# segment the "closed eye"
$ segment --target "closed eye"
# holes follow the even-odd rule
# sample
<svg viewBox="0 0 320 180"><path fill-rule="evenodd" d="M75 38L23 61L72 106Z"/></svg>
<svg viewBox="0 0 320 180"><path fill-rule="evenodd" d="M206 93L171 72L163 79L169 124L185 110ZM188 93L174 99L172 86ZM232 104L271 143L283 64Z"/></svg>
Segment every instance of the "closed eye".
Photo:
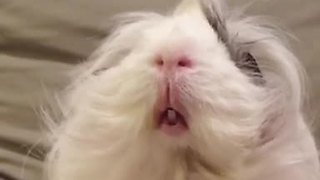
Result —
<svg viewBox="0 0 320 180"><path fill-rule="evenodd" d="M262 78L262 73L256 60L250 53L245 53L244 56L245 56L243 60L241 61L243 61L241 66L243 67L241 68L245 68L257 74L261 75Z"/></svg>

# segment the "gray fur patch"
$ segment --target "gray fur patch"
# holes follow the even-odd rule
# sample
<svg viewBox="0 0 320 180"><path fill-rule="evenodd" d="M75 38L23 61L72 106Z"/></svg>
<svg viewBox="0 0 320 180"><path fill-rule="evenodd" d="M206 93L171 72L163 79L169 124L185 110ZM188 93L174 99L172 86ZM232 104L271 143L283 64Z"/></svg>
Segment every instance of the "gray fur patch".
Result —
<svg viewBox="0 0 320 180"><path fill-rule="evenodd" d="M225 5L223 2L215 0L200 0L202 10L206 17L208 22L218 35L220 40L224 43L228 50L237 67L238 67L242 70L248 75L253 78L254 82L259 82L259 85L263 80L263 75L259 67L258 63L252 54L246 50L245 46L249 43L242 44L238 43L235 39L237 37L230 37L226 24L228 20L229 16Z"/></svg>

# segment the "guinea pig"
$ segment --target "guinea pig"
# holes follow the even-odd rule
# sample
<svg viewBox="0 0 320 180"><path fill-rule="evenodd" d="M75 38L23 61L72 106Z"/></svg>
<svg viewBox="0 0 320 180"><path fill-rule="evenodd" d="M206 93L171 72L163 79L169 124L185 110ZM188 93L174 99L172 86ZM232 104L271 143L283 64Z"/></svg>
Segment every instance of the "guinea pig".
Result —
<svg viewBox="0 0 320 180"><path fill-rule="evenodd" d="M280 30L256 17L248 17L235 10L230 10L222 0L185 0L173 11L165 15L139 12L117 16L115 25L107 38L93 55L85 62L80 64L72 83L62 94L58 105L62 115L52 131L52 147L47 159L48 177L52 180L316 180L320 179L318 155L314 139L304 117L302 105L305 97L303 69L296 57L286 45Z"/></svg>

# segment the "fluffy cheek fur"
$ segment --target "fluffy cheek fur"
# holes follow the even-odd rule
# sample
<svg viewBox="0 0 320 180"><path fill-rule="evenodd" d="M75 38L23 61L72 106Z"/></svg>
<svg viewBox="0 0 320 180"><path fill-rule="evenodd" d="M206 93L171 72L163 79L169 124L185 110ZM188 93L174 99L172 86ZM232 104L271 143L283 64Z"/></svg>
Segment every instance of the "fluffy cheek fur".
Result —
<svg viewBox="0 0 320 180"><path fill-rule="evenodd" d="M151 127L151 114L153 105L155 102L156 84L152 76L141 69L137 70L128 68L119 67L110 70L106 73L99 76L94 76L87 80L73 92L70 102L77 105L70 114L72 114L66 123L62 134L60 140L56 145L59 150L56 155L56 164L53 165L58 176L53 179L90 179L98 175L102 178L106 179L106 173L110 176L120 174L118 166L124 166L126 164L131 167L129 162L138 162L132 159L144 154L148 149L141 138L146 138L145 141L151 141L144 134L150 133Z"/></svg>
<svg viewBox="0 0 320 180"><path fill-rule="evenodd" d="M263 106L259 100L261 99L262 91L254 85L236 69L234 69L234 74L232 75L220 71L219 74L225 77L217 79L217 74L206 73L206 76L190 82L194 82L191 87L197 93L191 94L192 98L188 106L188 112L192 113L191 129L192 135L190 148L199 153L204 158L217 168L222 170L227 169L231 169L238 165L238 161L245 157L251 147L255 146L259 136L261 124L264 118L262 112ZM208 84L199 79L205 79L215 83ZM233 69L231 65L228 69Z"/></svg>

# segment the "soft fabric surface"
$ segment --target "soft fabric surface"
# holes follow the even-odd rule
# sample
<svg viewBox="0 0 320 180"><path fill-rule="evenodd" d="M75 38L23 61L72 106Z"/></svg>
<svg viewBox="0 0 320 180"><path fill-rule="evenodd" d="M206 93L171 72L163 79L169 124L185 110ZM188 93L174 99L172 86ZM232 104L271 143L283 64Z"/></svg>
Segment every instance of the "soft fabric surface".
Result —
<svg viewBox="0 0 320 180"><path fill-rule="evenodd" d="M19 179L33 180L42 179L42 162L45 150L43 127L39 114L39 105L47 100L46 96L50 96L53 92L62 88L69 81L66 77L67 72L74 64L83 60L98 46L100 40L106 35L107 19L112 15L119 12L138 10L170 10L170 5L177 3L169 0L154 0L150 1L142 0L70 0L66 1L48 0L2 0L0 4L0 133L0 179L2 174ZM320 95L320 70L320 63L318 59L320 55L320 0L257 0L249 9L250 14L271 15L278 22L285 25L297 38L294 48L306 67L310 80L311 89L313 93L310 99L311 111L308 107L308 116L316 122ZM242 5L249 0L231 0L233 4Z"/></svg>

